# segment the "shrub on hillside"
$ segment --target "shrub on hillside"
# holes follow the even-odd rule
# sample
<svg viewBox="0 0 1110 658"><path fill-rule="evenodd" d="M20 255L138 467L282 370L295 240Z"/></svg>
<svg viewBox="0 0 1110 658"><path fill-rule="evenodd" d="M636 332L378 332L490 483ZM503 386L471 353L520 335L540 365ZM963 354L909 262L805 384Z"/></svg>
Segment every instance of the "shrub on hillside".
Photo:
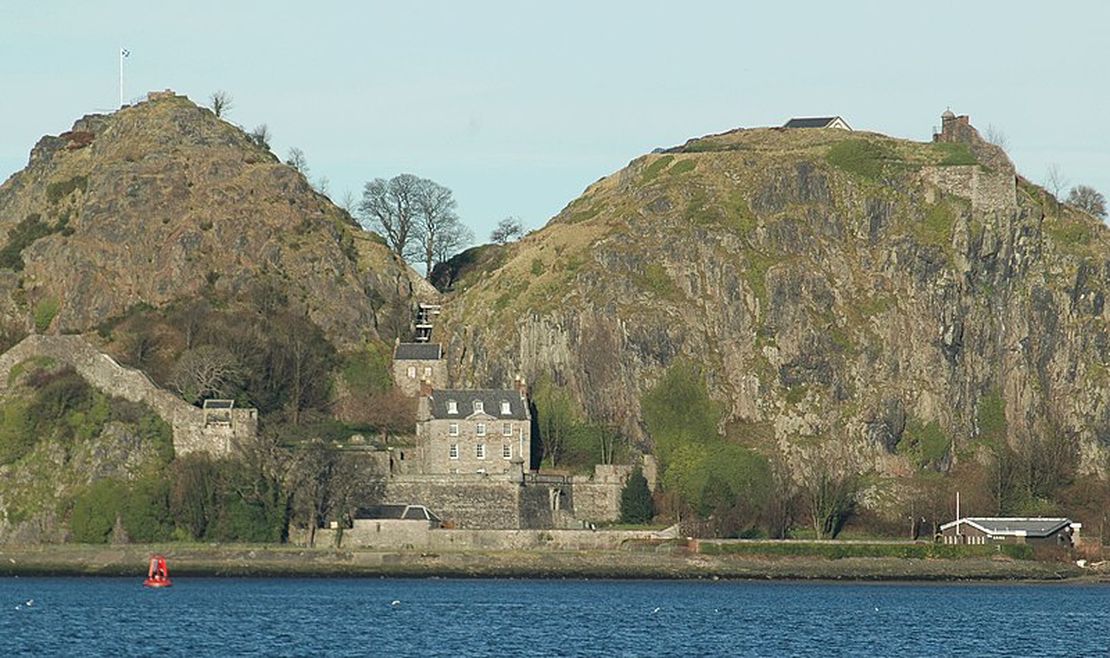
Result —
<svg viewBox="0 0 1110 658"><path fill-rule="evenodd" d="M103 543L107 542L123 509L127 495L127 487L122 483L113 479L102 479L91 484L74 498L69 524L72 540L81 543Z"/></svg>

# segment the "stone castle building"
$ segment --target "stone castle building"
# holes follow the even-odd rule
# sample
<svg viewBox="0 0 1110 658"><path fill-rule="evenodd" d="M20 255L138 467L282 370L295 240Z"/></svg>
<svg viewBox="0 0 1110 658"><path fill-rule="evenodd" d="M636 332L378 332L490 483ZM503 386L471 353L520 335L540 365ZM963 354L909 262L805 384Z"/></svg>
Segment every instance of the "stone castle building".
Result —
<svg viewBox="0 0 1110 658"><path fill-rule="evenodd" d="M435 390L426 384L418 401L416 432L423 474L479 474L505 476L520 480L531 459L531 416L523 383L518 380L516 389L485 389L477 390L447 389Z"/></svg>

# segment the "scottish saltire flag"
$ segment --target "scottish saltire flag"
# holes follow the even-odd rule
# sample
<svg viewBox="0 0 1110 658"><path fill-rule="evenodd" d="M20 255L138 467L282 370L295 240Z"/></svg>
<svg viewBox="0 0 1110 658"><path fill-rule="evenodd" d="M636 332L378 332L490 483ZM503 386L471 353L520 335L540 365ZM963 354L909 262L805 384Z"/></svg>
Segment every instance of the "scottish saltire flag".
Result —
<svg viewBox="0 0 1110 658"><path fill-rule="evenodd" d="M129 49L124 48L120 48L120 53L122 57L129 57L130 53Z"/></svg>

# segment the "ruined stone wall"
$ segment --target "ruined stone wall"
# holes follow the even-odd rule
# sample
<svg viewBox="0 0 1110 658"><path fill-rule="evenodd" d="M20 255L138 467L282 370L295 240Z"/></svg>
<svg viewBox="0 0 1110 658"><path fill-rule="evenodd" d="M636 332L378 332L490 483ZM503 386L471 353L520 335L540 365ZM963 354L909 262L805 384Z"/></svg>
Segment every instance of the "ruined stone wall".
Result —
<svg viewBox="0 0 1110 658"><path fill-rule="evenodd" d="M178 456L198 451L205 451L217 455L229 454L240 441L254 436L257 429L256 411L252 409L237 409L232 412L233 421L230 427L211 428L205 426L203 411L155 385L147 376L140 371L122 366L108 355L98 351L81 336L71 335L54 336L31 335L0 356L0 394L6 389L12 368L20 363L33 358L48 358L57 363L69 365L90 385L109 395L146 404L173 428L174 453Z"/></svg>
<svg viewBox="0 0 1110 658"><path fill-rule="evenodd" d="M922 169L923 180L941 192L969 200L974 212L1013 212L1017 209L1016 192L1016 179L1013 172L984 170L980 165L928 166Z"/></svg>

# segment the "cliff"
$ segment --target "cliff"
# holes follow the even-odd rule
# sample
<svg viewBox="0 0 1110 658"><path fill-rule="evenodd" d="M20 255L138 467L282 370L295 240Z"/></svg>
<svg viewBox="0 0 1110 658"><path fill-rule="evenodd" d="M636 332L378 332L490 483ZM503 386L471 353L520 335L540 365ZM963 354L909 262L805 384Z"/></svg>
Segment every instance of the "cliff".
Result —
<svg viewBox="0 0 1110 658"><path fill-rule="evenodd" d="M864 132L770 129L739 130L694 140L666 152L645 155L591 186L543 228L510 247L507 254L458 282L441 315L456 385L491 385L550 373L571 392L591 418L620 427L649 451L653 443L644 431L641 400L673 363L693 362L705 375L710 395L726 409L719 431L730 440L785 459L799 478L815 460L830 460L895 482L901 476L975 460L990 440L1020 446L1052 436L1076 442L1079 471L1105 476L1110 442L1110 311L1105 302L1110 282L1110 233L1104 225L1019 177L1002 149L989 145L962 116L929 144Z"/></svg>

